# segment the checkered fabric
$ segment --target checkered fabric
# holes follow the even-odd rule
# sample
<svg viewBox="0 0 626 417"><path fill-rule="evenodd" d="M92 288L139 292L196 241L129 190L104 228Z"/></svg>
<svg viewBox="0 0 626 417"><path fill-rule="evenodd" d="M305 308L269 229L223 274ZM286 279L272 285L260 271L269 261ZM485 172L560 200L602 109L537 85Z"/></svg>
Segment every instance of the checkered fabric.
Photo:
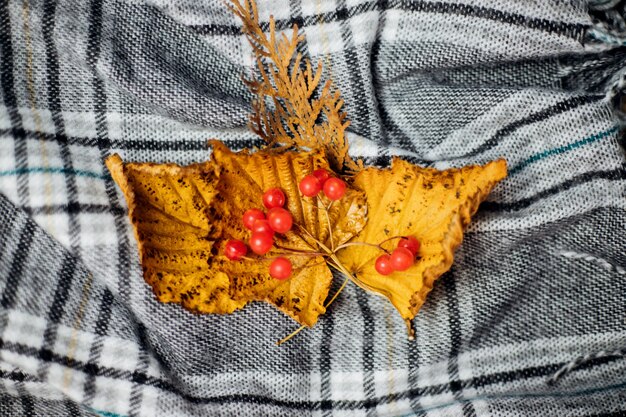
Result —
<svg viewBox="0 0 626 417"><path fill-rule="evenodd" d="M207 160L207 138L219 138L235 149L261 144L245 126L251 98L240 78L254 72L252 50L240 33L240 24L219 0L1 0L0 13L0 416L29 416L549 416L624 415L626 411L626 361L619 353L626 345L626 164L621 142L621 94L626 82L626 32L624 1L512 0L258 0L264 26L272 13L282 31L297 23L307 36L301 52L325 63L325 76L333 78L345 98L353 154L384 167L395 154L438 169L485 161L506 157L511 172L482 206L457 253L454 268L440 279L415 320L416 341L407 340L403 321L387 301L350 286L316 325L279 348L273 344L298 326L267 304L255 303L230 316L195 316L174 305L159 305L143 280L125 202L102 163L114 151L126 160L187 163ZM546 381L564 365L585 354L589 359L551 385Z"/></svg>

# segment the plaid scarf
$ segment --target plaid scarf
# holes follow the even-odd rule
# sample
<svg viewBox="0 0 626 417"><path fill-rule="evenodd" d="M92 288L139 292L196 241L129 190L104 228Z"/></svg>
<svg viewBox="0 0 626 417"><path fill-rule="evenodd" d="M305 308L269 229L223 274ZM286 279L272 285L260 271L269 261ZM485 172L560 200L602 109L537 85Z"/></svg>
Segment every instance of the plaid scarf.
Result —
<svg viewBox="0 0 626 417"><path fill-rule="evenodd" d="M511 173L483 204L467 232L451 271L440 279L415 320L416 341L408 342L403 321L387 301L349 286L316 326L278 348L273 343L296 328L292 320L260 302L230 316L195 316L174 305L159 304L143 280L124 200L105 168L102 160L115 151L127 160L186 163L208 159L206 139L216 137L236 149L261 144L245 126L251 98L240 78L254 72L253 52L240 33L240 25L220 1L3 0L0 9L0 414L35 416L291 416L542 416L623 415L626 411L626 325L626 163L620 141L626 36L623 1L500 0L262 0L259 5L263 22L273 13L281 30L298 23L306 37L301 53L325 64L325 77L332 77L346 101L353 155L384 167L395 154L422 165L446 168L506 157ZM547 381L564 366L569 370L552 384Z"/></svg>

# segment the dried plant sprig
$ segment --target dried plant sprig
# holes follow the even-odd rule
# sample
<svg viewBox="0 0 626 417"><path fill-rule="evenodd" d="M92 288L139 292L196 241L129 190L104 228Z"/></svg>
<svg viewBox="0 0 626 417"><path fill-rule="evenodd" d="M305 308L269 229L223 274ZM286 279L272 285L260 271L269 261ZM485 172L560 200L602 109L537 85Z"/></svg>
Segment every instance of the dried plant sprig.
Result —
<svg viewBox="0 0 626 417"><path fill-rule="evenodd" d="M363 169L362 160L353 160L348 153L349 145L344 132L350 123L342 109L344 103L338 90L333 87L332 80L328 80L320 87L323 70L321 59L318 63L314 72L310 61L297 52L298 44L304 40L304 36L299 34L298 26L294 23L291 38L284 33L277 37L274 17L270 17L269 34L265 33L260 26L257 6L254 0L230 0L232 4L228 7L243 23L242 30L252 47L261 79L244 79L251 92L257 96L253 103L253 112L250 116L249 127L271 146L306 149L324 148L332 168L339 172L353 173Z"/></svg>

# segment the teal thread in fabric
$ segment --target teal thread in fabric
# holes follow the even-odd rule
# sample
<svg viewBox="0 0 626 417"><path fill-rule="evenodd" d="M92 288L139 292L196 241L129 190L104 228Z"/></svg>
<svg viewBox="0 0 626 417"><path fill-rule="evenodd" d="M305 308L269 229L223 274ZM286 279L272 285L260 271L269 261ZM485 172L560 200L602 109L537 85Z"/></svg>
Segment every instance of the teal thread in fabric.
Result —
<svg viewBox="0 0 626 417"><path fill-rule="evenodd" d="M611 391L613 390L626 388L626 382L612 385L604 387L584 389L579 391L565 392L558 391L545 393L515 393L499 395L480 395L470 398L452 401L429 407L422 407L422 411L426 412L439 409L445 408L459 404L464 404L473 401L503 399L520 399L539 398L560 397L569 398L578 397ZM410 417L416 414L406 414L401 417Z"/></svg>
<svg viewBox="0 0 626 417"><path fill-rule="evenodd" d="M94 172L74 169L70 169L51 167L28 167L30 168L25 168L9 170L5 171L0 171L0 177L6 176L10 176L26 174L33 173L42 173L65 174L74 175L83 177L87 177L105 180L109 178L109 175L98 174Z"/></svg>
<svg viewBox="0 0 626 417"><path fill-rule="evenodd" d="M529 165L550 156L561 154L567 152L608 137L618 132L619 127L615 126L607 130L578 141L556 148L544 151L540 153L533 155L516 166L509 170L509 175L514 175ZM67 174L85 177L95 178L105 180L110 176L88 171L72 169L49 167L28 167L30 168L17 169L4 171L0 171L0 177L33 173L50 173Z"/></svg>
<svg viewBox="0 0 626 417"><path fill-rule="evenodd" d="M567 152L608 137L615 133L620 129L615 125L614 127L576 142L571 143L560 147L544 151L540 153L533 155L516 166L509 170L509 175L514 175L529 165L550 156L561 154Z"/></svg>
<svg viewBox="0 0 626 417"><path fill-rule="evenodd" d="M618 37L611 35L603 33L597 30L593 30L589 32L591 36L599 40L609 44L620 45L626 45L626 40L618 38Z"/></svg>
<svg viewBox="0 0 626 417"><path fill-rule="evenodd" d="M91 408L89 408L89 410L98 414L104 417L126 417L125 415L113 413L114 412L109 412L95 409Z"/></svg>

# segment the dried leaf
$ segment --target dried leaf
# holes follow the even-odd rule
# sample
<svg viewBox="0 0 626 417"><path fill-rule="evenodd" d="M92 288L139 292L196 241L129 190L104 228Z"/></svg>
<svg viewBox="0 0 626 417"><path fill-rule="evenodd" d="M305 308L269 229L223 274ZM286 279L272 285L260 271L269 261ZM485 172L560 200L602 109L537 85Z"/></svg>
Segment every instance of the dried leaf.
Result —
<svg viewBox="0 0 626 417"><path fill-rule="evenodd" d="M421 168L399 159L394 159L391 169L367 168L355 176L353 186L366 192L369 219L365 228L355 240L377 245L386 239L396 236L414 236L422 243L416 263L406 271L384 276L377 273L374 267L376 258L383 253L380 249L363 245L350 246L340 251L338 256L342 262L366 288L388 297L410 327L410 323L424 302L426 296L432 288L434 281L452 267L453 253L462 240L464 227L470 222L470 218L498 181L506 177L506 162L502 160L491 162L483 166L471 166L443 171L427 168ZM397 247L398 239L392 239L382 245L387 251Z"/></svg>
<svg viewBox="0 0 626 417"><path fill-rule="evenodd" d="M241 223L241 218L246 209L259 206L264 190L275 187L281 188L287 197L286 208L292 215L295 224L301 225L282 235L276 234L274 249L265 258L284 254L290 251L319 251L318 240L328 247L332 246L329 230L333 230L332 243L337 246L349 240L360 232L365 224L366 205L363 192L350 189L342 200L330 208L328 220L322 207L329 202L323 199L302 198L298 189L299 180L316 169L323 168L328 169L328 164L323 151L274 153L265 151L250 153L246 151L233 153L220 142L212 141L213 150L212 161L222 169L217 185L218 193L209 206L209 211L222 223L221 239L248 239L249 233ZM272 303L302 324L312 326L325 310L323 303L328 293L332 277L324 258L320 256L287 256L298 270L288 281L278 281L270 277L267 273L259 274L254 270L255 266L262 262L264 272L268 267L268 262L255 259L251 261L230 262L218 256L212 263L231 276L232 292L236 298L261 299Z"/></svg>
<svg viewBox="0 0 626 417"><path fill-rule="evenodd" d="M213 313L230 313L246 304L246 300L234 300L229 295L230 282L225 274L216 274L210 269L209 260L215 251L214 241L210 236L216 233L217 225L209 220L207 206L217 193L216 187L218 170L212 163L205 163L182 167L172 164L149 164L123 163L118 154L107 158L106 164L113 177L124 193L129 209L129 216L134 227L145 279L151 286L159 301L179 303L191 310L198 303L202 303L202 312Z"/></svg>
<svg viewBox="0 0 626 417"><path fill-rule="evenodd" d="M301 323L311 327L325 310L324 304L332 278L324 257L291 253L297 251L319 251L318 240L329 246L342 244L355 236L364 227L366 207L364 196L361 191L349 190L341 202L330 207L328 219L321 206L328 201L301 198L297 186L298 180L318 168L329 168L323 150L306 153L243 152L233 153L220 142L212 140L213 150L211 162L184 167L171 164L124 164L116 154L107 160L107 165L126 196L131 220L134 225L146 281L150 284L160 301L181 303L187 309L201 313L229 313L254 300L268 301ZM230 239L248 240L250 232L242 226L242 216L245 210L261 206L263 191L272 187L280 187L287 196L287 209L293 214L294 222L306 230L294 229L284 235L276 235L274 249L264 257L254 255L234 263L223 256L225 243ZM269 276L268 270L271 259L279 255L289 257L295 269L289 281L278 281ZM331 244L330 225L333 232Z"/></svg>
<svg viewBox="0 0 626 417"><path fill-rule="evenodd" d="M230 10L243 22L242 31L247 37L257 57L257 66L260 73L260 79L245 80L251 92L257 96L253 104L253 113L250 117L250 128L271 146L277 145L297 148L302 150L325 149L330 165L334 170L356 172L363 168L362 161L352 159L348 153L349 145L344 132L349 125L346 113L341 110L344 104L339 92L333 88L331 79L321 84L323 67L320 59L314 71L310 61L297 52L298 44L304 40L304 36L299 35L297 25L293 26L291 37L284 35L277 37L274 18L270 16L269 37L260 27L257 7L254 1L244 0L243 6L239 0L231 0Z"/></svg>

